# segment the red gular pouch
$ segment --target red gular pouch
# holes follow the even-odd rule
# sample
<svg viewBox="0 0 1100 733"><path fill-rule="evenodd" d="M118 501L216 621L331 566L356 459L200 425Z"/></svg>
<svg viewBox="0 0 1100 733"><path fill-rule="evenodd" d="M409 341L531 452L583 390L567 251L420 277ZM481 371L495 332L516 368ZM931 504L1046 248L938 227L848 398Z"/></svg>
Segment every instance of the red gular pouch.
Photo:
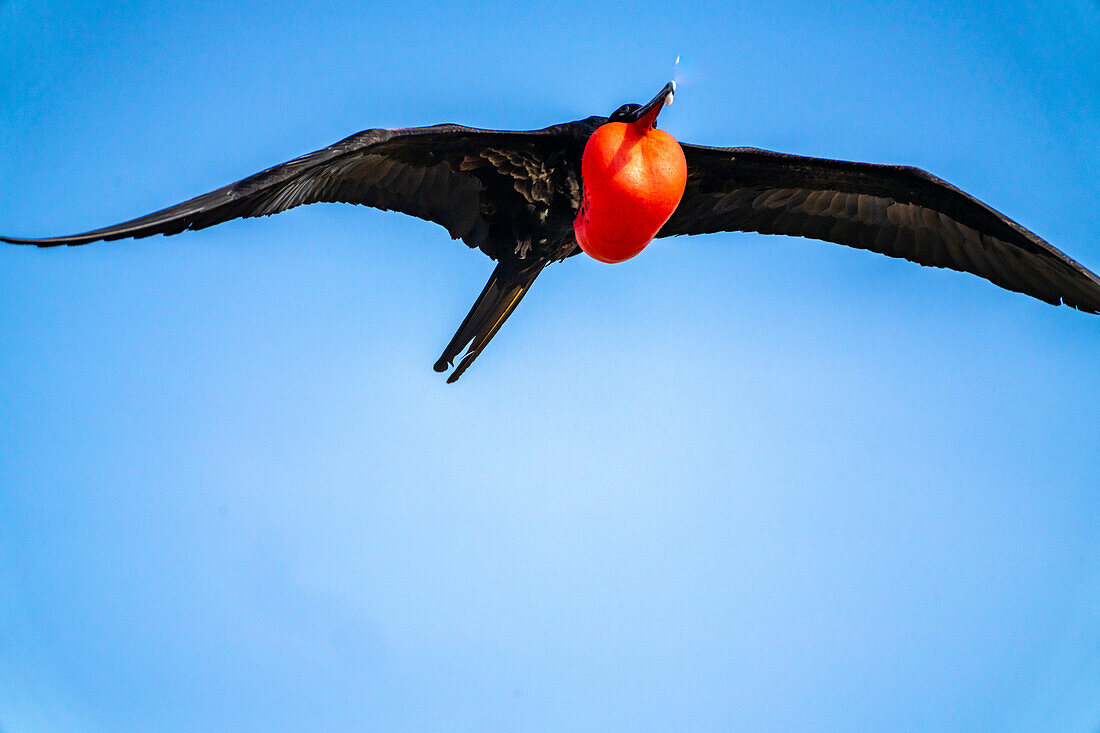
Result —
<svg viewBox="0 0 1100 733"><path fill-rule="evenodd" d="M598 128L588 140L582 158L583 198L574 226L577 241L584 252L602 262L615 263L634 257L650 242L676 209L684 193L686 182L686 162L682 148L671 135L653 126L662 105L658 104L635 122L609 122Z"/></svg>

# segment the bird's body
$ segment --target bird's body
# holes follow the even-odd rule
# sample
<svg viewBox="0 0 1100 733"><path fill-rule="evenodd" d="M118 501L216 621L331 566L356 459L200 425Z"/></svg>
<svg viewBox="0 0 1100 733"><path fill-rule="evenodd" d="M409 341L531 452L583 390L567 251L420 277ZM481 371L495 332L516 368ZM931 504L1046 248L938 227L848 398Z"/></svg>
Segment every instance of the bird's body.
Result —
<svg viewBox="0 0 1100 733"><path fill-rule="evenodd" d="M1094 313L1100 312L1100 278L1019 224L932 175L915 168L815 159L748 148L714 148L678 144L652 124L675 87L670 84L647 105L624 105L609 118L592 117L531 132L491 131L452 125L417 128L369 130L197 198L129 222L72 236L38 239L0 237L0 241L41 246L71 245L200 229L235 218L263 216L315 201L353 203L406 213L443 225L451 235L498 261L490 280L435 366L443 372L466 351L447 381L455 381L481 352L546 266L580 252L579 239L596 258L614 262L636 254L654 237L726 231L750 231L808 237L858 247L923 264L970 272L1008 289ZM615 155L642 134L646 155ZM634 166L627 177L614 178L623 160ZM637 135L616 135L616 124L629 126ZM588 144L607 138L596 156Z"/></svg>

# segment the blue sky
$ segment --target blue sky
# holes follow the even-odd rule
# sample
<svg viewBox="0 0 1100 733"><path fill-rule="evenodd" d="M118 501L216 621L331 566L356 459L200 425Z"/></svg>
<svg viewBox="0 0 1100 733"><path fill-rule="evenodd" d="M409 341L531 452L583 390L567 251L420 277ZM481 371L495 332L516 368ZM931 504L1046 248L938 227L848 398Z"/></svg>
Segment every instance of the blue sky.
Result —
<svg viewBox="0 0 1100 733"><path fill-rule="evenodd" d="M430 368L486 280L492 264L429 223L358 207L316 206L179 236L55 250L0 248L0 731L241 730L954 730L1095 732L1100 724L1100 319L1010 293L973 278L809 240L734 234L660 241L626 264L607 266L580 257L550 269L463 381L450 387ZM31 237L88 230L164 207L368 128L452 122L529 130L647 100L675 73L681 87L661 124L682 141L921 166L985 200L1094 269L1100 268L1100 7L1093 3L609 3L595 10L582 5L193 3L174 7L11 0L0 6L0 232Z"/></svg>

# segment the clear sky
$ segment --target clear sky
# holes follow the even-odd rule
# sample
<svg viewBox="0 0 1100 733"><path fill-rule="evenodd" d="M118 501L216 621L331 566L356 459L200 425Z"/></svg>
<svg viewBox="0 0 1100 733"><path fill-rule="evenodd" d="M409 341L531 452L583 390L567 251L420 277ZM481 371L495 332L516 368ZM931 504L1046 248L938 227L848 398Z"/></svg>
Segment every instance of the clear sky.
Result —
<svg viewBox="0 0 1100 733"><path fill-rule="evenodd" d="M483 285L492 263L426 222L354 206L314 206L173 237L49 250L0 247L0 731L386 730L1098 731L1100 712L1100 319L1001 290L979 279L809 240L737 234L663 240L622 266L575 258L546 272L495 341L457 385L447 386L431 367ZM115 223L202 193L364 129L451 122L527 130L647 100L675 73L681 87L661 125L683 141L920 166L976 195L1097 270L1100 263L1100 6L1092 2L887 3L701 2L575 4L283 2L107 3L0 1L0 232L26 236L66 234Z"/></svg>

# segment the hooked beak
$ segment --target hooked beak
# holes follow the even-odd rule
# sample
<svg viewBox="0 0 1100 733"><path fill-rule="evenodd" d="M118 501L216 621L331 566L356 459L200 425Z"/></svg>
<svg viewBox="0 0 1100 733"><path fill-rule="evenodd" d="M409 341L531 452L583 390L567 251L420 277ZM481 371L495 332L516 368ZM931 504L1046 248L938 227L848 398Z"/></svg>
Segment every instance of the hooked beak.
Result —
<svg viewBox="0 0 1100 733"><path fill-rule="evenodd" d="M651 101L641 107L633 113L634 119L630 122L636 129L643 133L655 127L657 117L663 106L672 104L676 85L674 81L670 81Z"/></svg>

